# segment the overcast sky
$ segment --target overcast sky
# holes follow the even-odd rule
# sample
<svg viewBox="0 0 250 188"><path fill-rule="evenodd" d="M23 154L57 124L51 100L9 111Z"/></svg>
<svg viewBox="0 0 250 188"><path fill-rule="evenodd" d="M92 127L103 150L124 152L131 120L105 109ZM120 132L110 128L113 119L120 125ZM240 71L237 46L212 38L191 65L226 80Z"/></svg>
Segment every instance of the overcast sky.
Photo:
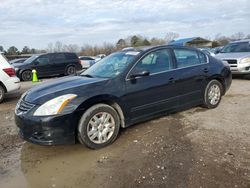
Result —
<svg viewBox="0 0 250 188"><path fill-rule="evenodd" d="M20 49L25 45L36 48L46 48L49 42L53 42L60 41L66 44L76 44L80 45L87 44L101 44L106 41L111 43L115 42L120 38L124 38L130 35L137 34L149 37L164 37L165 34L170 31L179 33L181 37L186 37L199 36L204 37L208 36L212 38L218 33L225 35L230 35L240 31L246 34L250 34L250 0L87 0L0 0L0 44L6 48L10 46L14 45Z"/></svg>

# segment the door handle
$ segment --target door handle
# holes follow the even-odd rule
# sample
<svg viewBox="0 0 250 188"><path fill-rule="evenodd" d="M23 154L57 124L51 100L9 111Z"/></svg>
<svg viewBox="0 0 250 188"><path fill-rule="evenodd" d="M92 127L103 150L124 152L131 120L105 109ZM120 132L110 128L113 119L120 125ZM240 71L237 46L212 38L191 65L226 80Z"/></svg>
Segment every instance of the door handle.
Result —
<svg viewBox="0 0 250 188"><path fill-rule="evenodd" d="M204 73L208 73L209 72L208 68L204 68L203 71Z"/></svg>
<svg viewBox="0 0 250 188"><path fill-rule="evenodd" d="M170 78L169 79L169 83L175 83L175 79L172 77Z"/></svg>

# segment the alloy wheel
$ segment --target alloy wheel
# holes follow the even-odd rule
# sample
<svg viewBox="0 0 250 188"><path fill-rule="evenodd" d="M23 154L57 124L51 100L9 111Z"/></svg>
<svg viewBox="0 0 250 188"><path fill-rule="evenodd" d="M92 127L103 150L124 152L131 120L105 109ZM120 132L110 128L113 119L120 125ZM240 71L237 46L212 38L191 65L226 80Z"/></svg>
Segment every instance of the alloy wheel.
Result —
<svg viewBox="0 0 250 188"><path fill-rule="evenodd" d="M107 142L111 138L114 133L115 129L115 122L114 117L109 113L105 112L102 112L98 113L93 116L88 123L87 129L87 133L88 137L93 143L97 144L101 144Z"/></svg>
<svg viewBox="0 0 250 188"><path fill-rule="evenodd" d="M215 105L220 101L221 93L220 87L216 84L213 84L209 89L208 93L208 97L210 104Z"/></svg>

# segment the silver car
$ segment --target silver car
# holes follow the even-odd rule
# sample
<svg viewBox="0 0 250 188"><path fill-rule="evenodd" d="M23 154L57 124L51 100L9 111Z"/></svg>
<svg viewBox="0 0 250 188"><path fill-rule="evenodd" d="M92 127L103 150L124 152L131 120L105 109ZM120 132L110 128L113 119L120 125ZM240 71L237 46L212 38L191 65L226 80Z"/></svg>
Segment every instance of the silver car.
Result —
<svg viewBox="0 0 250 188"><path fill-rule="evenodd" d="M222 60L222 61L226 61L230 66L230 68L232 72L232 74L240 74L247 75L247 77L250 77L250 40L240 40L242 41L238 41L232 42L225 46L220 52L221 53L216 54L215 57Z"/></svg>

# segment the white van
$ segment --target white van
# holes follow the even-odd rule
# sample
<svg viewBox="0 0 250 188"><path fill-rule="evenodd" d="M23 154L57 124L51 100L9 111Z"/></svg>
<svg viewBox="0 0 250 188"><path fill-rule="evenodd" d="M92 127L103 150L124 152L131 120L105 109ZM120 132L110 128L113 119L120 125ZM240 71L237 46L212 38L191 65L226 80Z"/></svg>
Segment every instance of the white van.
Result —
<svg viewBox="0 0 250 188"><path fill-rule="evenodd" d="M17 92L20 88L21 87L19 78L17 78L15 71L11 65L9 64L7 60L1 52L0 53L0 103L2 102L6 93L12 93Z"/></svg>

